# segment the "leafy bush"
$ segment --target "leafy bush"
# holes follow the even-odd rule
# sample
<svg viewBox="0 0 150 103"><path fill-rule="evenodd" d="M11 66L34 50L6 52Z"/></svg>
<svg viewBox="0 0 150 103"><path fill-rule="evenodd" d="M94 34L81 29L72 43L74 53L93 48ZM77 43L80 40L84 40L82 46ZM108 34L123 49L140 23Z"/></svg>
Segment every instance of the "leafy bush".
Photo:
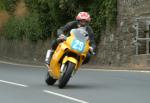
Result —
<svg viewBox="0 0 150 103"><path fill-rule="evenodd" d="M42 38L42 31L38 21L38 14L36 13L32 13L32 14L23 18L20 18L14 17L9 20L9 22L7 22L4 28L5 28L4 33L5 37L9 39L21 39L21 40L25 38L27 38L32 41L37 41L37 40Z"/></svg>
<svg viewBox="0 0 150 103"><path fill-rule="evenodd" d="M96 38L96 42L99 42L99 38L100 38L102 32L105 31L107 25L108 23L109 27L113 26L113 24L116 24L117 8L117 0L95 0L92 5L89 6L89 10L92 17L92 23L91 23L93 28L96 35L95 38Z"/></svg>
<svg viewBox="0 0 150 103"><path fill-rule="evenodd" d="M116 19L117 7L117 0L24 0L28 7L30 11L31 15L27 17L20 19L14 17L10 19L10 20L6 25L5 31L5 35L9 38L16 39L22 39L25 37L29 38L31 40L35 41L39 39L43 39L47 38L51 34L55 33L58 28L63 25L69 21L74 20L78 12L83 11L87 11L91 14L92 18L92 20L91 25L95 33L95 38L97 43L98 42L102 31L105 31L106 25L106 24L111 26L111 25L115 23ZM5 5L6 10L13 12L15 8L16 2L20 1L18 0L2 0Z"/></svg>
<svg viewBox="0 0 150 103"><path fill-rule="evenodd" d="M4 1L5 0L0 0L0 10L5 10Z"/></svg>
<svg viewBox="0 0 150 103"><path fill-rule="evenodd" d="M45 32L45 34L52 33L50 32L55 32L57 28L63 25L67 22L74 19L78 12L83 11L87 11L91 14L92 18L91 26L93 27L95 34L95 38L98 43L102 31L104 31L106 27L106 24L110 24L108 25L114 24L116 20L117 6L117 0L78 0L50 0L48 1L38 0L38 2L35 2L35 0L31 0L28 3L32 9L33 11L33 9L38 11L40 20L41 27L48 27L43 29Z"/></svg>
<svg viewBox="0 0 150 103"><path fill-rule="evenodd" d="M0 0L0 7L4 7L2 8L10 12L13 12L15 8L16 4L16 2L20 1L18 0Z"/></svg>
<svg viewBox="0 0 150 103"><path fill-rule="evenodd" d="M38 19L39 17L39 22L43 31L43 34L46 34L44 35L42 35L46 38L54 32L55 32L58 27L62 25L63 22L64 24L65 19L64 21L64 16L63 18L61 14L62 14L61 8L60 10L59 5L59 1L61 0L47 0L49 1L45 0L46 1L40 0L37 1L33 0L27 0L26 3L29 8L30 8L31 12L35 12L34 11L38 12L39 16Z"/></svg>

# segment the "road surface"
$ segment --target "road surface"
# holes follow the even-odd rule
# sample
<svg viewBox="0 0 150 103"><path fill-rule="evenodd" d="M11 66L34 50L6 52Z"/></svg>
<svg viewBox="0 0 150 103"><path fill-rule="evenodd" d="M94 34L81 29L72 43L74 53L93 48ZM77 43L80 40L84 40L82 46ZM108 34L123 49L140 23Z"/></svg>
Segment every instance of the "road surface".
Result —
<svg viewBox="0 0 150 103"><path fill-rule="evenodd" d="M66 88L62 89L57 88L58 83L57 83L53 86L47 86L45 83L44 79L47 71L46 68L42 67L36 67L20 65L14 65L10 64L0 63L0 102L3 103L150 103L150 73L140 72L121 71L89 70L82 70L78 71L76 75L70 80Z"/></svg>

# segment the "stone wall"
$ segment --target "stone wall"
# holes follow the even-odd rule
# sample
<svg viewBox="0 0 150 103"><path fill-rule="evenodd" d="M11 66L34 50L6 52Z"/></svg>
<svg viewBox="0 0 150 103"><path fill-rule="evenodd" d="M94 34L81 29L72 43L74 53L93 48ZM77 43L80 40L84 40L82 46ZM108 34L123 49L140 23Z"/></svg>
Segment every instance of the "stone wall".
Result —
<svg viewBox="0 0 150 103"><path fill-rule="evenodd" d="M7 40L3 38L0 38L0 59L9 60L9 61L13 61L21 63L36 64L40 64L40 65L44 63L45 54L46 54L48 47L49 49L50 44L50 40L45 41L47 42L39 41L35 43L31 42L27 40Z"/></svg>
<svg viewBox="0 0 150 103"><path fill-rule="evenodd" d="M103 65L107 65L124 66L129 66L133 65L132 62L132 58L135 54L135 47L134 43L135 37L135 30L133 27L135 22L135 18L140 17L149 17L150 15L150 1L148 0L118 0L118 5L117 3L118 8L117 23L117 25L113 27L107 27L107 29L103 35L101 37L101 41L99 45L98 46L98 52L97 59L99 64Z"/></svg>

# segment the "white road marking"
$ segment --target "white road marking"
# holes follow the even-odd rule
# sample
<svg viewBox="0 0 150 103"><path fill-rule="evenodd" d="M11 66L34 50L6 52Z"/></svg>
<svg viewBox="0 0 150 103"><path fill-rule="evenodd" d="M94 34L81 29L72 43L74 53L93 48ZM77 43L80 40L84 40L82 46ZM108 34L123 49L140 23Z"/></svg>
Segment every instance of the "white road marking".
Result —
<svg viewBox="0 0 150 103"><path fill-rule="evenodd" d="M42 68L46 66L40 66L32 65L22 64L9 62L4 61L0 61L0 63L12 65L19 66L29 67Z"/></svg>
<svg viewBox="0 0 150 103"><path fill-rule="evenodd" d="M84 70L97 71L102 71L115 72L129 72L142 73L150 73L150 71L142 70L117 70L105 69L81 69Z"/></svg>
<svg viewBox="0 0 150 103"><path fill-rule="evenodd" d="M79 99L78 99L68 96L61 94L50 91L46 90L43 90L43 92L47 93L58 96L64 98L74 101L81 103L90 103Z"/></svg>
<svg viewBox="0 0 150 103"><path fill-rule="evenodd" d="M0 80L0 82L9 84L19 86L23 87L27 87L29 86L25 85L13 82L8 81Z"/></svg>

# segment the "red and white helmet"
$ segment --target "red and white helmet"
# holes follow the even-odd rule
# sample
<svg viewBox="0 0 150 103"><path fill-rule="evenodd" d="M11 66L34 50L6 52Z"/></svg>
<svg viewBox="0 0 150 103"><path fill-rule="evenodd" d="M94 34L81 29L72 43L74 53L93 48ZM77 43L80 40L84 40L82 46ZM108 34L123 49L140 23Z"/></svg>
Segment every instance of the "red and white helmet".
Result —
<svg viewBox="0 0 150 103"><path fill-rule="evenodd" d="M91 21L91 17L90 17L89 13L85 12L79 12L77 16L76 15L76 20L87 20L85 21L90 22Z"/></svg>

